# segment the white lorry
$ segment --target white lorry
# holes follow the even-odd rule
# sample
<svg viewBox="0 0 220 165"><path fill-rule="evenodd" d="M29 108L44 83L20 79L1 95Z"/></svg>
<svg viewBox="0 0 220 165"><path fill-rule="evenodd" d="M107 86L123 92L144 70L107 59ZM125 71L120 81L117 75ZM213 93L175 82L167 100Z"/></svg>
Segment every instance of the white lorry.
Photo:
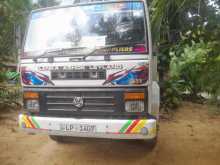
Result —
<svg viewBox="0 0 220 165"><path fill-rule="evenodd" d="M30 133L45 133L49 135L54 139L58 141L68 136L75 137L85 137L119 139L134 139L155 141L157 134L159 107L159 89L158 84L154 78L156 73L156 65L152 51L152 44L148 9L146 1L140 0L108 0L102 1L98 0L84 1L79 0L70 5L54 7L36 10L31 13L20 59L20 70L23 89L23 96L25 112L19 115L19 124L22 129Z"/></svg>

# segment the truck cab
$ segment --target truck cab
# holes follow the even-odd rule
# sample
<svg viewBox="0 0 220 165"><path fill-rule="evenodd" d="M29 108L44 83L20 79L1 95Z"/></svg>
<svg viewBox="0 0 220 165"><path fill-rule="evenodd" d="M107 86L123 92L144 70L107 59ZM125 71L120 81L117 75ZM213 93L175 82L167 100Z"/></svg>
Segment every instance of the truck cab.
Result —
<svg viewBox="0 0 220 165"><path fill-rule="evenodd" d="M76 1L71 4L35 10L31 12L20 59L20 69L21 81L23 89L23 101L25 111L19 115L19 125L21 129L29 133L45 133L56 139L68 137L84 137L118 139L127 139L154 140L157 136L157 131L159 115L159 89L157 81L155 80L156 68L155 58L152 54L152 43L149 19L149 14L146 1L140 0L125 0L87 1Z"/></svg>

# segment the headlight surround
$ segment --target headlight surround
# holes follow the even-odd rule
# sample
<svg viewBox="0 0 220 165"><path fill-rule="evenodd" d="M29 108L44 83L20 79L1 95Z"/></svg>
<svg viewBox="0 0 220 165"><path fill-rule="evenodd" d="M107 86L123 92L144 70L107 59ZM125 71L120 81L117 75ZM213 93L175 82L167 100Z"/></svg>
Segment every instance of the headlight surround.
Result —
<svg viewBox="0 0 220 165"><path fill-rule="evenodd" d="M26 109L30 111L38 112L39 110L39 102L40 101L36 100L29 99L25 101L26 105Z"/></svg>
<svg viewBox="0 0 220 165"><path fill-rule="evenodd" d="M125 111L128 112L144 112L145 107L144 102L143 100L134 100L132 101L126 101L125 104Z"/></svg>

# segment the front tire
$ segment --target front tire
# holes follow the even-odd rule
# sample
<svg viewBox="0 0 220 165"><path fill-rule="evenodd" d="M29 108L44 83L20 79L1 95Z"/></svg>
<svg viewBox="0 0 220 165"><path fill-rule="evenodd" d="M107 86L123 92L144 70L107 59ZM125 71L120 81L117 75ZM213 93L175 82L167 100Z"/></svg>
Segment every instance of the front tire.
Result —
<svg viewBox="0 0 220 165"><path fill-rule="evenodd" d="M52 140L57 142L58 143L78 143L85 142L86 139L85 139L78 137L65 136L53 135L49 135L50 139L52 139Z"/></svg>
<svg viewBox="0 0 220 165"><path fill-rule="evenodd" d="M147 148L152 149L154 149L156 147L157 143L157 137L154 138L150 140L145 140L144 142Z"/></svg>
<svg viewBox="0 0 220 165"><path fill-rule="evenodd" d="M53 139L52 140L57 142L58 143L64 143L65 141L65 137L61 136L53 135L48 136L51 138L49 139Z"/></svg>
<svg viewBox="0 0 220 165"><path fill-rule="evenodd" d="M149 149L154 149L157 144L158 138L159 125L157 123L156 135L153 139L145 140L145 143Z"/></svg>

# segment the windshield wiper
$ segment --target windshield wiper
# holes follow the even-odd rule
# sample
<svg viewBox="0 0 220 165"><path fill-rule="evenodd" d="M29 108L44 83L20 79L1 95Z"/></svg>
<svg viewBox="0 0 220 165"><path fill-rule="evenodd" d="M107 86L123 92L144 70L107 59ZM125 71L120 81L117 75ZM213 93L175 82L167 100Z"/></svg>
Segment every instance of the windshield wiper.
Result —
<svg viewBox="0 0 220 165"><path fill-rule="evenodd" d="M87 60L85 59L89 56L91 56L97 51L104 49L112 48L122 46L132 46L137 44L141 44L139 43L132 42L130 43L123 43L119 44L107 45L102 47L98 47L97 49L97 47L92 50L92 51L87 54L83 56L82 60ZM108 54L104 54L105 58L105 59L109 60L110 58L109 59L110 53L112 51L107 50L106 53Z"/></svg>
<svg viewBox="0 0 220 165"><path fill-rule="evenodd" d="M84 57L81 58L77 58L77 59L85 61L88 56L92 56L95 52L100 50L105 49L117 47L124 46L132 46L137 44L141 44L142 43L131 42L129 43L124 43L108 45L100 47L96 47L90 51L90 52L84 55L80 55ZM52 54L52 55L48 57L53 57L54 55L51 53L56 53L61 52L62 54L63 55L65 51L77 50L77 49L81 50L82 49L90 49L87 47L74 47L72 48L65 48L53 50L46 51L42 54L33 58L33 61L36 62L38 61L36 60L43 57L47 57L49 56L47 55ZM104 53L104 56L105 60L110 60L110 55L111 51L109 50L107 50L105 55Z"/></svg>
<svg viewBox="0 0 220 165"><path fill-rule="evenodd" d="M45 57L48 57L49 54L54 53L58 53L59 52L63 55L65 51L70 51L79 49L82 50L80 49L85 49L88 47L75 47L71 48L63 48L54 50L50 50L44 51L44 53L40 55L33 58L33 61L36 62L37 62L37 59Z"/></svg>

